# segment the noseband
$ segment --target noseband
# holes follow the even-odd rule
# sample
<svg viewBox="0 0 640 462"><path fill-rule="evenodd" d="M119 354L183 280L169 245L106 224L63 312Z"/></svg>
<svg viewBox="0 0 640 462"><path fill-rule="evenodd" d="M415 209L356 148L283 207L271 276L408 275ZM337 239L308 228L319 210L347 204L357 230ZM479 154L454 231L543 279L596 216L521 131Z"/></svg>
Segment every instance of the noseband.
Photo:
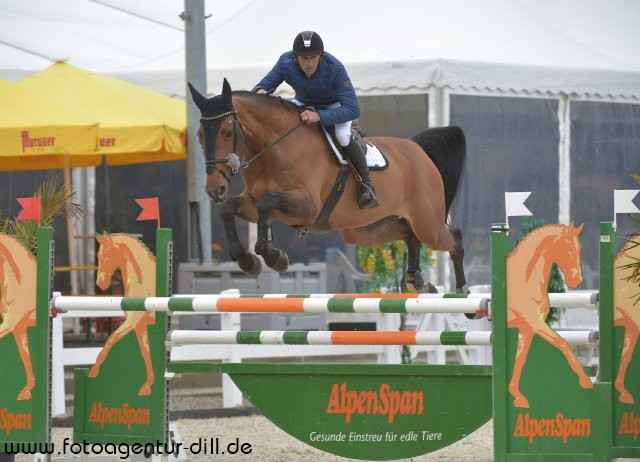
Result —
<svg viewBox="0 0 640 462"><path fill-rule="evenodd" d="M234 132L234 144L233 151L223 159L210 159L206 157L205 162L206 174L209 175L215 170L219 172L229 183L230 177L236 175L240 168L247 168L253 162L264 154L275 145L291 134L291 133L304 124L302 121L287 131L273 142L256 154L248 161L241 161L237 154L238 136L238 126L242 132L246 145L247 141L244 129L237 116L237 111L233 110L213 116L205 117L201 117L201 123L203 120L212 121L229 115L233 115L234 121L233 134ZM230 176L224 171L217 167L217 164L222 164L230 168Z"/></svg>

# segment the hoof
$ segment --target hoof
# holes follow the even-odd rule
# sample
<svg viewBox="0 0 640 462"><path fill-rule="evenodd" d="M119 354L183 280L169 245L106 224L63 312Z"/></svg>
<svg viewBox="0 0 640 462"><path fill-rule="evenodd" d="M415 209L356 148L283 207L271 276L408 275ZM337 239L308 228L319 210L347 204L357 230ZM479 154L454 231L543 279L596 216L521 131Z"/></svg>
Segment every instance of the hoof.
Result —
<svg viewBox="0 0 640 462"><path fill-rule="evenodd" d="M581 387L587 389L591 389L593 388L593 384L591 380L585 375L581 375L579 378L579 383Z"/></svg>
<svg viewBox="0 0 640 462"><path fill-rule="evenodd" d="M247 258L238 261L239 267L249 276L258 276L262 270L262 266L261 262L258 257L253 254L249 253Z"/></svg>
<svg viewBox="0 0 640 462"><path fill-rule="evenodd" d="M419 292L424 293L431 293L433 294L438 293L437 288L432 284L428 282L426 283L425 283L421 291Z"/></svg>
<svg viewBox="0 0 640 462"><path fill-rule="evenodd" d="M29 390L23 389L19 394L17 398L18 401L30 400L32 397L31 391Z"/></svg>
<svg viewBox="0 0 640 462"><path fill-rule="evenodd" d="M150 385L145 384L139 389L138 396L147 396L151 394L151 389Z"/></svg>
<svg viewBox="0 0 640 462"><path fill-rule="evenodd" d="M513 405L514 403L514 407L521 408L530 408L529 402L526 398L522 396L519 396L514 399Z"/></svg>
<svg viewBox="0 0 640 462"><path fill-rule="evenodd" d="M277 258L271 260L275 260L273 263L269 263L268 266L274 270L281 273L287 270L289 265L288 255L284 252L280 250L276 249L274 251L275 254L277 251Z"/></svg>
<svg viewBox="0 0 640 462"><path fill-rule="evenodd" d="M406 274L401 283L402 290L414 293L420 292L424 289L425 284L420 272L417 271L412 274Z"/></svg>
<svg viewBox="0 0 640 462"><path fill-rule="evenodd" d="M634 399L632 395L630 393L626 392L622 392L620 395L619 400L619 402L627 404L634 404Z"/></svg>

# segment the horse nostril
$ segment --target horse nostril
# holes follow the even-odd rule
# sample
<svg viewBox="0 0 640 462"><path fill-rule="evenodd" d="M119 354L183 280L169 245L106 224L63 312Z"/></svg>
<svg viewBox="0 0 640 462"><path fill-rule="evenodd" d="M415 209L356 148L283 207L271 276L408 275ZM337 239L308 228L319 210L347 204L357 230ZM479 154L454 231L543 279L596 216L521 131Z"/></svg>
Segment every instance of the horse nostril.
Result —
<svg viewBox="0 0 640 462"><path fill-rule="evenodd" d="M217 197L217 198L221 200L224 199L224 198L226 194L226 188L225 186L221 186L218 188Z"/></svg>

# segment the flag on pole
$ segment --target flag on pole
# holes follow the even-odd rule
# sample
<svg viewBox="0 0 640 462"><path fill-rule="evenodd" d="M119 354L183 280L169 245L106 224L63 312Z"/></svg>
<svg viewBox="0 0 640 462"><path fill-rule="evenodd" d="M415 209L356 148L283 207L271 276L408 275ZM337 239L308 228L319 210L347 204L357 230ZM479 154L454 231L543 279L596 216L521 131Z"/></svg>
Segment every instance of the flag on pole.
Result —
<svg viewBox="0 0 640 462"><path fill-rule="evenodd" d="M22 207L22 210L15 219L19 221L30 220L34 220L40 222L41 216L41 197L31 197L29 198L17 198L17 200Z"/></svg>
<svg viewBox="0 0 640 462"><path fill-rule="evenodd" d="M614 230L616 227L616 218L618 213L640 213L640 211L633 201L636 196L640 191L640 190L614 190L614 213L613 224Z"/></svg>
<svg viewBox="0 0 640 462"><path fill-rule="evenodd" d="M529 196L530 196L531 192L505 192L505 201L506 221L507 227L509 224L508 220L510 216L531 216L532 212L523 204Z"/></svg>
<svg viewBox="0 0 640 462"><path fill-rule="evenodd" d="M160 228L160 220L159 207L158 196L153 198L146 198L134 199L142 209L136 221L151 220L157 220L157 227Z"/></svg>

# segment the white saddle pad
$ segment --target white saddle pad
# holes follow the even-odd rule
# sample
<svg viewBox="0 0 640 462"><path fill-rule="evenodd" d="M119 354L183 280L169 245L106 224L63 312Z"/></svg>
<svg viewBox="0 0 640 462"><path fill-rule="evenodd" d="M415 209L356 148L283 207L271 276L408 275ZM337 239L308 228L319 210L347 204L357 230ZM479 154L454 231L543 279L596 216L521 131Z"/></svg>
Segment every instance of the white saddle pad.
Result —
<svg viewBox="0 0 640 462"><path fill-rule="evenodd" d="M378 147L365 138L365 142L367 149L365 156L369 169L382 169L387 167L388 163L386 159L382 154ZM335 144L332 137L327 130L323 128L326 137L337 159L340 163L344 163L348 162L344 158L340 149Z"/></svg>

